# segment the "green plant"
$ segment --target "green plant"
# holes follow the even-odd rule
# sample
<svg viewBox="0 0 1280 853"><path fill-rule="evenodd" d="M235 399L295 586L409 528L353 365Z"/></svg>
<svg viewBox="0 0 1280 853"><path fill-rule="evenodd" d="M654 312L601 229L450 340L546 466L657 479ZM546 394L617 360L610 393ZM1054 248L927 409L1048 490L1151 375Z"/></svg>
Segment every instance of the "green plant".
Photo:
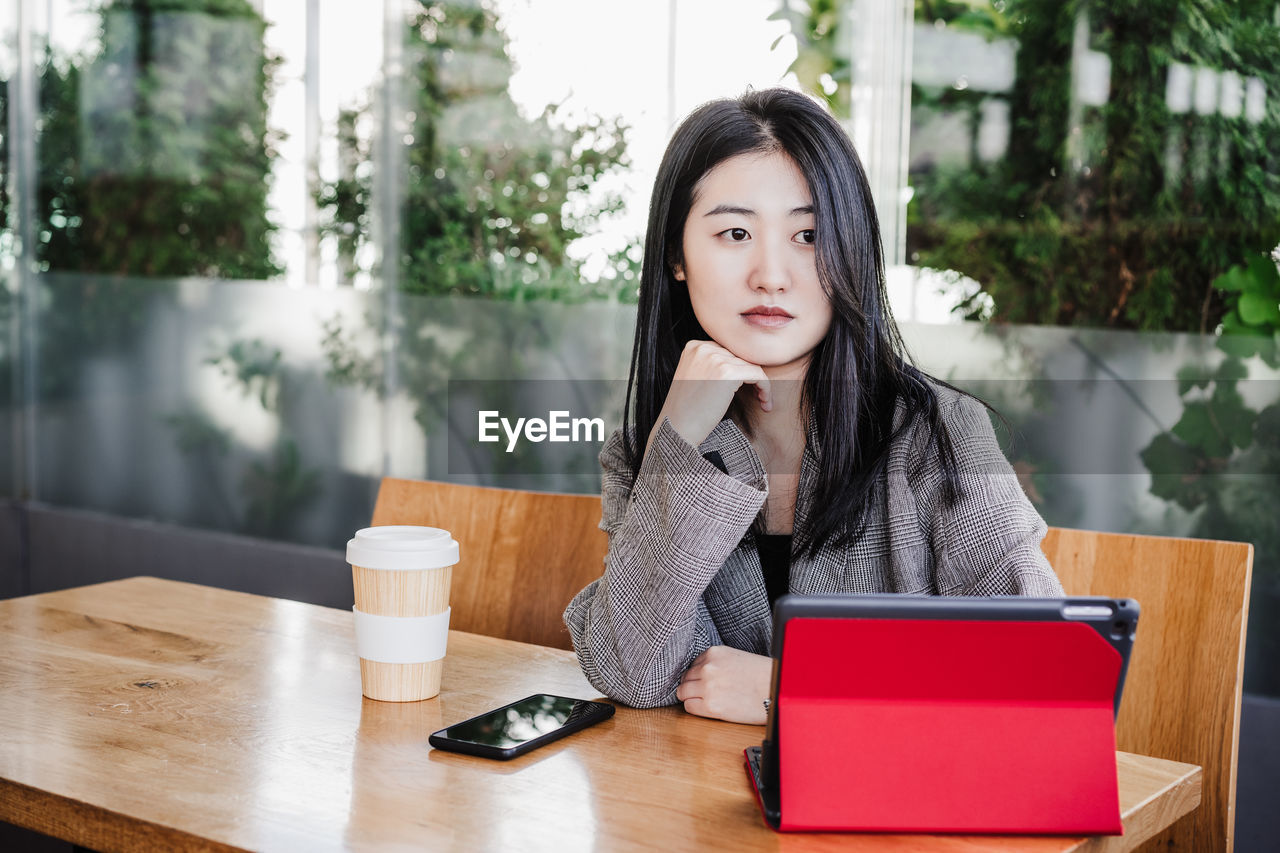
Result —
<svg viewBox="0 0 1280 853"><path fill-rule="evenodd" d="M243 387L246 394L257 397L264 410L278 413L279 405L281 361L282 355L281 350L269 346L260 339L233 341L225 352L208 357L205 363L218 368L220 373L229 380Z"/></svg>
<svg viewBox="0 0 1280 853"><path fill-rule="evenodd" d="M969 155L950 165L918 162L910 176L914 192L908 211L907 255L922 266L955 270L976 280L995 304L995 321L1162 330L1212 330L1224 316L1225 304L1213 280L1243 257L1270 249L1280 221L1280 172L1274 140L1280 133L1280 113L1271 97L1262 115L1228 115L1229 110L1172 112L1166 96L1172 63L1231 73L1238 82L1257 78L1268 93L1280 90L1280 68L1273 59L1280 32L1271 0L1225 0L1094 3L1050 0L922 0L916 3L916 24L1016 42L1015 79L1009 92L982 92L964 85L912 85L913 126L917 131L947 113L963 115L969 134ZM839 31L850 0L811 2L807 16L795 13L785 1L779 14L789 20L802 46L794 69L805 84L825 92L837 114L848 114L848 33ZM1085 104L1075 90L1076 53L1085 49L1105 58L1109 71L1106 103ZM976 138L984 107L1008 108L1009 134L1005 154L988 163L977 156ZM981 305L973 300L961 309L976 319Z"/></svg>
<svg viewBox="0 0 1280 853"><path fill-rule="evenodd" d="M93 56L63 64L50 57L42 81L39 187L42 240L38 253L45 269L140 276L191 276L260 279L282 272L271 256L270 240L275 228L266 214L272 162L279 137L267 125L268 97L277 60L263 53L264 21L248 0L114 0L100 6L100 27Z"/></svg>
<svg viewBox="0 0 1280 853"><path fill-rule="evenodd" d="M1219 339L1219 347L1240 359L1257 355L1273 368L1280 368L1280 267L1280 249L1272 252L1271 261L1261 255L1252 256L1244 265L1233 267L1215 280L1215 286L1227 294L1228 309L1221 320L1224 337Z"/></svg>
<svg viewBox="0 0 1280 853"><path fill-rule="evenodd" d="M596 221L621 207L618 193L601 191L601 179L627 166L625 127L615 120L592 117L571 128L563 123L554 104L533 119L520 115L506 88L513 69L495 13L485 3L423 2L416 7L406 30L407 75L403 89L411 93L402 118L406 127L404 172L396 177L402 197L399 252L381 263L394 263L399 287L410 293L476 295L505 300L618 298L635 300L639 254L629 247L614 255L602 277L584 282L579 265L566 254L566 247ZM336 236L345 267L353 274L361 248L370 240L369 208L373 191L372 144L356 131L369 108L359 107L343 111L337 131L347 172L337 181L320 186L318 201L329 217L327 232Z"/></svg>
<svg viewBox="0 0 1280 853"><path fill-rule="evenodd" d="M39 72L34 254L41 275L35 282L40 313L38 393L45 400L73 395L86 358L127 350L138 340L156 300L168 292L143 277L269 278L281 273L269 246L275 229L266 212L272 162L280 135L267 126L267 102L277 61L263 52L264 21L248 0L112 0L97 5L99 28L92 46L84 56L46 52ZM8 187L11 163L8 133L0 133L0 187ZM0 115L8 128L10 85L0 78ZM15 223L8 194L0 189L0 219Z"/></svg>
<svg viewBox="0 0 1280 853"><path fill-rule="evenodd" d="M1178 373L1178 392L1183 401L1183 415L1169 431L1157 435L1141 455L1153 477L1151 492L1188 510L1206 509L1203 521L1215 530L1238 526L1222 503L1227 494L1222 489L1224 475L1280 471L1280 456L1270 457L1280 449L1280 401L1258 410L1246 403L1239 386L1250 374L1245 360L1256 355L1272 369L1280 369L1280 274L1275 261L1259 255L1215 278L1214 286L1225 293L1228 306L1216 346L1225 355L1214 368L1202 363L1185 365ZM1256 483L1267 491L1267 497L1280 501L1280 484L1265 476ZM1273 513L1276 502L1263 500L1260 504ZM1275 533L1277 526L1269 522L1268 530Z"/></svg>

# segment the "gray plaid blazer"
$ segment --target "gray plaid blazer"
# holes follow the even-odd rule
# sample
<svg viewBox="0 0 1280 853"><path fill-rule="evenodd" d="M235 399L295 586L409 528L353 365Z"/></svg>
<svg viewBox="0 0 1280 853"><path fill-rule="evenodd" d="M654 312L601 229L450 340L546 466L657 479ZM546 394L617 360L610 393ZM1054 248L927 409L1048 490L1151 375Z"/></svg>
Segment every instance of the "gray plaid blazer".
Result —
<svg viewBox="0 0 1280 853"><path fill-rule="evenodd" d="M577 594L563 614L581 666L591 684L613 699L638 708L674 704L676 688L692 661L712 645L723 644L758 654L769 654L773 623L752 527L767 496L767 476L747 437L733 421L725 418L698 448L691 446L663 419L632 489L619 429L603 446L603 528L610 540L604 575ZM824 546L815 557L797 556L792 560L789 590L801 594L866 593L1063 596L1062 587L1039 547L1047 526L1026 497L999 446L984 406L971 398L938 386L940 411L949 428L960 469L962 497L951 509L943 507L941 465L936 452L927 451L927 430L920 420L890 447L889 461L863 535L847 547ZM812 420L801 466L793 531L806 525L821 454Z"/></svg>

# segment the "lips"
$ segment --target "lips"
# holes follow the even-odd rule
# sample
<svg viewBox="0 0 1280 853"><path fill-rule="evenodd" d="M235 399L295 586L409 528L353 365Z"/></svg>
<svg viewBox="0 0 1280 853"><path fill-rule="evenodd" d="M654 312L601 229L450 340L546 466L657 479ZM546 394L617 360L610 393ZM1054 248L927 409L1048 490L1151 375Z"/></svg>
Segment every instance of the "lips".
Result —
<svg viewBox="0 0 1280 853"><path fill-rule="evenodd" d="M793 315L779 307L760 305L744 311L741 315L748 323L758 327L767 328L778 328L786 325L794 319Z"/></svg>

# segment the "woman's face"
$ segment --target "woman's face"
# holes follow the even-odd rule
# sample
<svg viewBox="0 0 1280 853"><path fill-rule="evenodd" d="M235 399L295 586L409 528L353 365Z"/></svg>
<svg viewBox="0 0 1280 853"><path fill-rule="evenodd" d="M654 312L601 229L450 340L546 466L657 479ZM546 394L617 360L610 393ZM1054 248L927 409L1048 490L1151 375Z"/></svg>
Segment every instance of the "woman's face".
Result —
<svg viewBox="0 0 1280 853"><path fill-rule="evenodd" d="M808 186L800 170L785 153L744 154L722 162L699 180L683 233L683 263L674 269L676 279L686 282L695 317L710 337L737 357L771 370L772 374L801 376L814 349L827 333L833 312L817 277L814 216Z"/></svg>

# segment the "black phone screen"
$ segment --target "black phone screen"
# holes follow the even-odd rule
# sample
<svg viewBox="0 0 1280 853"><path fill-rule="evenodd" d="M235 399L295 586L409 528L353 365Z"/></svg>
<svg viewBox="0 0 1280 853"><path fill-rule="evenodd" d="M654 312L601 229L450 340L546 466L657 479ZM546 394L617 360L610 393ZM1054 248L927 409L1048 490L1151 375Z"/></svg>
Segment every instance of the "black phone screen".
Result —
<svg viewBox="0 0 1280 853"><path fill-rule="evenodd" d="M451 726L433 734L429 740L438 747L459 749L469 745L479 748L475 752L517 754L521 747L532 742L553 740L561 733L566 734L611 716L614 709L608 704L544 694L537 694Z"/></svg>

